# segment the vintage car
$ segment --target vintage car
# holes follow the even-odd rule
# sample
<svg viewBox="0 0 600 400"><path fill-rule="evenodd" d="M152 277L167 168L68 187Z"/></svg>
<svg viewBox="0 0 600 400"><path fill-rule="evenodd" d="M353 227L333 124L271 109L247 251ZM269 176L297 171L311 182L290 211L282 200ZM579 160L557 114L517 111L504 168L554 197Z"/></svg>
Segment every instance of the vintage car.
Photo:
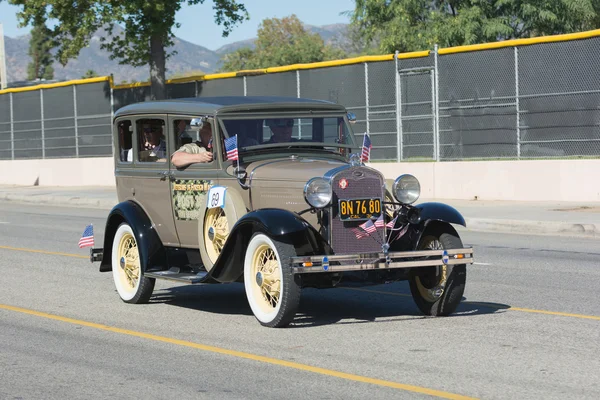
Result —
<svg viewBox="0 0 600 400"><path fill-rule="evenodd" d="M107 217L103 248L91 248L91 261L100 261L100 272L112 272L117 291L123 301L130 303L149 302L157 278L196 284L243 282L251 310L261 325L282 328L293 320L298 307L302 287L331 288L344 285L370 285L409 279L412 295L419 309L427 315L447 315L455 311L462 298L466 277L466 265L473 262L473 250L464 246L452 224L465 225L465 220L454 208L440 203L414 204L420 193L420 184L414 176L402 174L387 184L382 174L362 162L351 125L356 118L342 106L330 102L297 98L263 97L217 97L183 99L138 103L121 108L114 114L115 174L119 202ZM189 163L190 154L203 154L202 162ZM176 161L186 157L186 164Z"/></svg>

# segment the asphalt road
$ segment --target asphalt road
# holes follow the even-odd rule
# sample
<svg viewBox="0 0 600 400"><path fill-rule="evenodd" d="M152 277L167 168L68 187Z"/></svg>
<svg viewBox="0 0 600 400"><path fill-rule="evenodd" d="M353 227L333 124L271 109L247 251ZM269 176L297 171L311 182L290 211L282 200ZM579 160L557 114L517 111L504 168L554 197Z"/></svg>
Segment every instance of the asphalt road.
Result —
<svg viewBox="0 0 600 400"><path fill-rule="evenodd" d="M188 286L159 281L150 305L123 304L115 291L111 273L100 273L86 258L88 250L76 247L85 224L94 223L97 238L102 238L106 211L0 203L0 399L127 398L177 399L198 398L250 399L301 398L458 398L462 396L493 399L534 398L600 398L600 300L597 294L600 270L598 241L546 236L523 236L460 231L464 242L475 247L477 264L468 269L466 296L456 315L445 318L425 318L418 312L405 282L361 289L304 290L298 319L289 329L263 329L252 316L241 284Z"/></svg>

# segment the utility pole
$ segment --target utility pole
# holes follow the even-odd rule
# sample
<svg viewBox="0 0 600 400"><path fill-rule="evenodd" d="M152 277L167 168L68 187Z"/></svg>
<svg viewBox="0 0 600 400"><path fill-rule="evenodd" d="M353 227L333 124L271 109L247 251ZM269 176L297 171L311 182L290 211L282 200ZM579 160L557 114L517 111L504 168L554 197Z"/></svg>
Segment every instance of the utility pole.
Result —
<svg viewBox="0 0 600 400"><path fill-rule="evenodd" d="M7 85L6 59L5 52L4 38L3 29L2 23L0 23L0 90L6 89Z"/></svg>

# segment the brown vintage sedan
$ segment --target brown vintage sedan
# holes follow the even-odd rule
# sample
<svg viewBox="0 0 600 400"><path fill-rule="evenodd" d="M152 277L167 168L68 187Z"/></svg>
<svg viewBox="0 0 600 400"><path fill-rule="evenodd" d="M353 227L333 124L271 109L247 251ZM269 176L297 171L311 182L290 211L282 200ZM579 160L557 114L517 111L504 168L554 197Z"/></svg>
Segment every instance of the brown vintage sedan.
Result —
<svg viewBox="0 0 600 400"><path fill-rule="evenodd" d="M303 287L331 288L351 284L369 285L408 279L415 303L426 315L447 315L455 311L462 298L466 277L466 265L473 262L473 250L463 245L452 224L466 225L464 219L454 208L440 203L414 204L419 197L420 185L414 176L400 174L393 184L387 185L382 173L361 163L351 124L356 118L342 106L328 102L296 98L260 97L218 97L184 99L141 103L123 107L114 115L115 171L119 202L108 215L103 248L91 249L91 260L100 262L100 272L112 271L117 290L123 301L130 303L149 302L157 278L196 284L243 282L250 307L261 325L272 327L284 327L294 319Z"/></svg>

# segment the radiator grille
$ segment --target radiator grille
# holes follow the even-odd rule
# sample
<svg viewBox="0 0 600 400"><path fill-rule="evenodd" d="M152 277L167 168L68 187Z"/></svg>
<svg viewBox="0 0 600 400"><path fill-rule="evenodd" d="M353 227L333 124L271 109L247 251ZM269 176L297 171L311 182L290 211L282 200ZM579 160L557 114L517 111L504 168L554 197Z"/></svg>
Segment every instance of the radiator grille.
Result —
<svg viewBox="0 0 600 400"><path fill-rule="evenodd" d="M379 198L383 199L384 193L384 182L382 177L377 171L362 167L352 167L341 171L334 175L332 182L333 197L332 203L331 244L335 254L349 254L381 251L382 233L382 229L368 237L357 239L352 229L365 221L356 222L352 221L348 222L341 221L339 217L338 203L338 199L372 198ZM340 186L340 181L345 178L347 182L347 186L344 190Z"/></svg>

